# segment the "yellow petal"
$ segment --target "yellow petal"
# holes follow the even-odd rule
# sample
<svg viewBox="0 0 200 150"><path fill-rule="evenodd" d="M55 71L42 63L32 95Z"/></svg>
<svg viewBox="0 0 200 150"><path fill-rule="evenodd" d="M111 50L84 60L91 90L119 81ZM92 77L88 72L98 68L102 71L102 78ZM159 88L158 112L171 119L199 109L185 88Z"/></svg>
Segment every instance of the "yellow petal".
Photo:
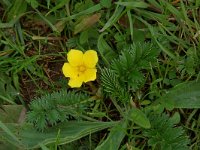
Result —
<svg viewBox="0 0 200 150"><path fill-rule="evenodd" d="M71 66L78 66L82 64L83 64L83 52L79 50L77 50L73 49L69 51L67 55L67 58Z"/></svg>
<svg viewBox="0 0 200 150"><path fill-rule="evenodd" d="M62 66L62 71L66 78L67 77L74 78L78 76L78 72L76 67L72 67L69 63L64 63L63 68Z"/></svg>
<svg viewBox="0 0 200 150"><path fill-rule="evenodd" d="M84 73L84 78L85 76L84 81L84 82L93 81L96 79L96 75L97 69L87 69Z"/></svg>
<svg viewBox="0 0 200 150"><path fill-rule="evenodd" d="M81 86L83 82L82 78L70 78L69 82L68 83L69 86L73 88L77 88L81 87Z"/></svg>
<svg viewBox="0 0 200 150"><path fill-rule="evenodd" d="M85 52L83 56L83 61L86 67L87 66L89 68L94 68L98 61L98 59L97 52L93 50L89 50Z"/></svg>

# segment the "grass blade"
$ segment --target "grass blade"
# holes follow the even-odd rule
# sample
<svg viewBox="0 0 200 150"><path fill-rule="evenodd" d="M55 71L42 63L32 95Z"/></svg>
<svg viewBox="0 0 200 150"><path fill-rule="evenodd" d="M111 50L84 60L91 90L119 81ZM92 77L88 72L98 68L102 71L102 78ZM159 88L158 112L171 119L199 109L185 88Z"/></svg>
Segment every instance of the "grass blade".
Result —
<svg viewBox="0 0 200 150"><path fill-rule="evenodd" d="M122 5L122 6L126 6L128 8L147 8L149 5L146 3L142 1L136 1L134 2L115 2L115 4Z"/></svg>
<svg viewBox="0 0 200 150"><path fill-rule="evenodd" d="M101 28L100 32L106 31L105 30L114 24L120 17L121 16L124 9L124 8L125 7L121 6L118 5L115 10L115 11L108 21L106 23L102 29Z"/></svg>

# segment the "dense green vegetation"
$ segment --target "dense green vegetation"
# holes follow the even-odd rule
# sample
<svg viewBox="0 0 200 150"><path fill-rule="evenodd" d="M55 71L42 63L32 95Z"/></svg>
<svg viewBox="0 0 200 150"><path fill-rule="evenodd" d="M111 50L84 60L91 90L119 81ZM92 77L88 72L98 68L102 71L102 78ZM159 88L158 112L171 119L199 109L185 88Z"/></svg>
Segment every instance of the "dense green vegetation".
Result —
<svg viewBox="0 0 200 150"><path fill-rule="evenodd" d="M200 83L199 79L200 61L200 0L194 0L100 0L1 0L0 5L0 108L0 149L43 149L80 150L84 149L91 150L126 150L150 150L198 150L200 146L200 111ZM68 62L67 55L72 48L81 51L94 50L98 55L97 73L95 81L85 83L79 88L72 88L68 85L69 79L64 76L62 71L63 63Z"/></svg>

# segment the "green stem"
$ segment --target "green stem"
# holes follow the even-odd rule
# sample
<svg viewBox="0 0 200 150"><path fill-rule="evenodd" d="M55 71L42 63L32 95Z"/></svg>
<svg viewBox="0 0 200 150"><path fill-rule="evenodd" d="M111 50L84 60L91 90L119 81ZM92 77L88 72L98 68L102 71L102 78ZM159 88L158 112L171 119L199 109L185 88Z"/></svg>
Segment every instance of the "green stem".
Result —
<svg viewBox="0 0 200 150"><path fill-rule="evenodd" d="M116 100L112 97L111 96L111 101L112 101L116 108L119 112L121 115L121 117L122 115L124 119L125 117L125 115L123 111L119 105L118 105Z"/></svg>

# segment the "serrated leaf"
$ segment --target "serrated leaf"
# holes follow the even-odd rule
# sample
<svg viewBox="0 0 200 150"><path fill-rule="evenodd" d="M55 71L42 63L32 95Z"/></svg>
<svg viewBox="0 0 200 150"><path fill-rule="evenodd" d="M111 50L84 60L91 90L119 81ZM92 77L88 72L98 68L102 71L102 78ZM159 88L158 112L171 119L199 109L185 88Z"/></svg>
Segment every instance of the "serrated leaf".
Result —
<svg viewBox="0 0 200 150"><path fill-rule="evenodd" d="M169 147L174 150L178 149L181 150L187 150L189 149L188 145L190 141L189 140L185 132L182 127L178 127L173 123L176 123L172 120L171 120L169 116L163 113L161 114L154 113L150 113L148 117L151 123L151 127L150 129L146 129L143 131L143 135L148 138L148 145L150 149L154 148L162 150L164 150Z"/></svg>

